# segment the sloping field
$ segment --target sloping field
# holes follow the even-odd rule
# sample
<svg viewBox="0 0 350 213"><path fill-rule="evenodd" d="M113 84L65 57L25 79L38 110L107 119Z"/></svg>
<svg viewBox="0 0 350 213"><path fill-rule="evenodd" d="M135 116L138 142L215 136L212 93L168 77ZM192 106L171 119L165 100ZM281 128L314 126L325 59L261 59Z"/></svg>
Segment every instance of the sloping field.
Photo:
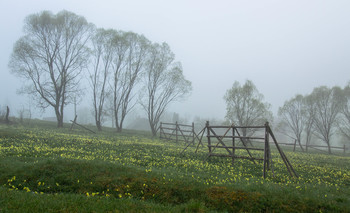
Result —
<svg viewBox="0 0 350 213"><path fill-rule="evenodd" d="M207 212L211 211L228 212L350 212L350 156L342 156L285 152L300 178L290 177L277 151L272 151L274 175L269 171L267 180L262 178L262 165L245 160L237 160L233 166L230 159L212 158L206 161L207 151L206 147L201 147L198 153L194 153L195 147L189 148L181 155L184 145L153 139L146 133L128 131L122 134L106 131L95 135L78 130L70 131L66 128L57 130L46 125L37 124L30 127L0 126L0 212L142 212Z"/></svg>

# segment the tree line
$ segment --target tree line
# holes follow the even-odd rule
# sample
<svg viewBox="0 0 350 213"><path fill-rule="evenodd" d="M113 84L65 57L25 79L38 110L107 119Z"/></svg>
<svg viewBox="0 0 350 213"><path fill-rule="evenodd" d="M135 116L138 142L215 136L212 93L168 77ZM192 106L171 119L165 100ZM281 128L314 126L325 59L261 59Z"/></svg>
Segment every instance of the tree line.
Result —
<svg viewBox="0 0 350 213"><path fill-rule="evenodd" d="M56 115L58 128L63 126L64 109L66 105L77 102L77 98L88 92L92 97L95 121L98 130L102 130L102 124L107 115L112 117L118 132L122 131L125 118L137 103L141 105L147 115L153 135L157 133L159 119L171 102L184 98L192 89L191 82L185 79L182 67L180 62L175 61L175 56L168 44L151 42L144 35L112 29L101 29L90 23L83 17L68 11L62 11L56 14L46 11L30 15L24 20L24 35L15 43L9 64L11 72L24 80L21 93L30 95L40 108L52 107ZM88 76L89 90L83 87L81 82L84 77Z"/></svg>
<svg viewBox="0 0 350 213"><path fill-rule="evenodd" d="M331 151L331 139L336 133L340 133L346 140L350 140L350 83L343 88L336 86L331 88L324 86L316 87L309 95L297 95L284 103L284 104L279 110L278 114L283 119L281 124L289 128L299 144L301 144L302 136L305 135L305 144L307 148L310 143L313 136L323 141L327 145L329 154Z"/></svg>
<svg viewBox="0 0 350 213"><path fill-rule="evenodd" d="M305 144L306 150L313 137L319 139L325 143L328 148L328 152L331 153L332 137L337 133L347 140L350 140L350 82L343 88L336 86L331 88L324 86L316 87L310 94L304 95L298 94L286 101L278 110L278 119L277 126L284 134L295 139L303 150L302 143ZM252 126L258 124L262 124L267 121L272 121L273 117L270 104L265 102L262 93L261 95L251 80L247 80L243 86L238 81L233 84L232 88L227 91L224 97L227 109L226 118L229 123L233 123L240 126ZM250 136L255 133L249 129L243 129L242 136Z"/></svg>
<svg viewBox="0 0 350 213"><path fill-rule="evenodd" d="M160 119L170 103L185 97L192 90L191 82L185 79L181 63L176 61L174 54L166 43L156 43L152 42L142 35L113 29L101 29L90 23L83 17L67 11L62 11L56 14L46 11L30 15L24 20L24 35L16 41L9 63L9 67L12 73L23 79L22 93L30 95L40 108L50 107L54 109L58 128L63 126L64 109L66 105L76 103L83 94L87 93L91 97L95 121L98 130L102 130L102 124L107 117L112 118L118 132L122 131L124 121L129 112L139 103L147 116L153 135L156 135ZM310 144L312 136L322 140L328 145L328 151L331 152L331 138L337 132L341 133L345 138L350 139L350 83L344 88L336 87L330 88L323 86L314 89L310 95L297 95L284 103L278 112L278 125L283 129L284 133L296 139L299 144ZM270 104L265 102L263 96L251 81L247 80L243 86L238 81L227 91L224 97L226 104L226 121L241 126L250 126L274 120ZM248 129L243 129L242 136L250 136L255 133ZM89 88L84 88L81 83L84 78L88 79Z"/></svg>

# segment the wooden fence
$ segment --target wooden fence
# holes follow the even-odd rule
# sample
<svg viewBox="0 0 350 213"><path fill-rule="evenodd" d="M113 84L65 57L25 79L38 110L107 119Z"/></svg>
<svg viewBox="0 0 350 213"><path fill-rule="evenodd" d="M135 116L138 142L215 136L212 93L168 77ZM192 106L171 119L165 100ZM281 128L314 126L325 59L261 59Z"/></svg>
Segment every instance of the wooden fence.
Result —
<svg viewBox="0 0 350 213"><path fill-rule="evenodd" d="M159 127L160 131L160 139L171 140L175 141L177 143L181 141L186 143L189 144L194 144L195 139L196 135L194 128L194 123L192 123L192 125L179 124L178 122L174 123L165 123L161 122Z"/></svg>
<svg viewBox="0 0 350 213"><path fill-rule="evenodd" d="M328 150L321 150L324 148L328 149L328 146L316 145L308 145L306 146L305 147L305 148L307 152L309 147L310 148L320 151L327 152L328 154ZM342 147L330 146L331 150L333 149L342 150L344 155L345 153L346 155L346 150L350 149L344 144Z"/></svg>
<svg viewBox="0 0 350 213"><path fill-rule="evenodd" d="M300 147L302 151L304 151L308 152L309 147L310 148L319 151L323 152L327 152L328 154L328 146L320 145L307 145L301 144L303 145L298 145L296 140L295 139L294 143L279 143L279 145L286 146L293 146L293 151L295 152L297 147ZM345 143L343 146L330 146L331 150L333 149L340 150L344 153L342 154L346 154L346 152L349 148L350 147L346 147Z"/></svg>

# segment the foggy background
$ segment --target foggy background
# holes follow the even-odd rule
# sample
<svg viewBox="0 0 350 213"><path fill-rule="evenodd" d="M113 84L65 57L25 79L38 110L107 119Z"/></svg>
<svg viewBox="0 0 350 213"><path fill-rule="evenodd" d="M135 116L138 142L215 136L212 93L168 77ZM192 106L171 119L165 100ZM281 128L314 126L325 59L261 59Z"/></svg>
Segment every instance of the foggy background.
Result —
<svg viewBox="0 0 350 213"><path fill-rule="evenodd" d="M211 118L224 119L226 109L223 97L227 89L231 88L235 80L244 83L246 79L252 80L259 92L263 94L266 102L272 104L272 111L276 116L278 108L287 100L299 93L304 95L312 92L313 88L323 85L331 87L337 85L343 87L350 79L350 0L326 1L318 0L276 1L186 1L136 0L121 1L103 0L95 1L87 0L61 1L30 0L0 0L0 24L1 28L0 39L0 106L10 106L12 116L16 115L16 109L33 105L27 97L17 95L15 91L21 87L21 81L9 72L8 64L14 43L23 35L22 30L26 16L46 10L56 13L64 9L85 17L87 21L100 27L133 32L144 35L153 42L167 42L176 56L175 60L182 63L185 77L192 82L193 90L191 96L185 101L171 105L168 111L179 113L181 117L191 118L198 116L204 119ZM92 109L91 98L88 94L77 108L88 111ZM73 119L73 106L68 106L65 111L65 119ZM37 117L55 116L49 107L44 114L38 112L33 115Z"/></svg>

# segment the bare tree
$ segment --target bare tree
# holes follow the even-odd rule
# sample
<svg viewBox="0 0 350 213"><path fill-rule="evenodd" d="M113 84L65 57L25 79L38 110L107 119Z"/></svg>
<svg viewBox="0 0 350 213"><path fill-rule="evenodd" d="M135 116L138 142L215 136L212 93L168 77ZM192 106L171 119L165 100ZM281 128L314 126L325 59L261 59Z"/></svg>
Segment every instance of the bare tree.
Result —
<svg viewBox="0 0 350 213"><path fill-rule="evenodd" d="M95 122L98 129L100 131L102 130L102 126L103 118L105 111L104 106L107 94L108 78L110 74L112 66L113 58L115 53L114 40L117 32L113 30L98 29L92 39L93 49L93 56L94 62L93 71L90 75L90 81L92 88L93 102Z"/></svg>
<svg viewBox="0 0 350 213"><path fill-rule="evenodd" d="M119 95L122 93L120 84L121 84L122 73L124 70L126 66L127 62L127 53L129 46L129 44L124 36L124 32L116 32L116 34L114 38L113 43L115 50L112 63L112 73L111 90L110 94L112 95L108 98L110 98L112 103L112 116L114 116L112 120L116 126L117 132L121 131L119 127L119 112L120 106Z"/></svg>
<svg viewBox="0 0 350 213"><path fill-rule="evenodd" d="M113 100L115 121L117 130L117 132L121 132L123 128L123 123L127 114L131 111L137 102L132 103L134 96L133 91L136 85L140 78L142 70L143 70L149 48L150 43L144 36L140 35L130 32L126 32L122 34L124 45L128 45L126 51L121 51L124 55L124 63L119 72L115 72L114 85L114 96ZM118 61L121 59L118 57Z"/></svg>
<svg viewBox="0 0 350 213"><path fill-rule="evenodd" d="M306 112L305 108L304 99L302 95L296 95L296 96L288 101L285 102L283 106L279 108L278 115L282 118L282 122L286 124L292 132L294 137L295 137L302 150L303 151L304 151L303 146L302 148L301 141L302 133L305 127L306 118L305 114Z"/></svg>
<svg viewBox="0 0 350 213"><path fill-rule="evenodd" d="M146 76L144 80L144 89L140 96L140 102L142 107L146 111L153 136L156 136L158 129L160 118L170 103L184 98L192 89L190 81L186 80L183 74L182 68L180 63L174 63L174 55L166 43L162 43L161 45L154 43L150 49L148 60L146 66Z"/></svg>
<svg viewBox="0 0 350 213"><path fill-rule="evenodd" d="M320 86L322 87L315 88L308 98L309 104L312 108L313 114L313 118L314 124L313 122L314 135L325 142L328 147L328 152L331 153L331 137L335 131L335 125L337 121L339 113L343 105L344 101L341 88L337 87L329 88L325 86Z"/></svg>
<svg viewBox="0 0 350 213"><path fill-rule="evenodd" d="M143 36L130 32L124 32L120 31L116 33L113 42L114 50L115 50L112 63L112 70L111 93L110 91L113 110L112 114L114 117L114 121L116 126L117 132L122 132L124 121L128 113L132 110L137 101L133 101L135 95L134 90L141 76L142 70L143 70L150 42Z"/></svg>
<svg viewBox="0 0 350 213"><path fill-rule="evenodd" d="M311 142L313 133L314 117L315 112L314 108L314 104L312 100L307 96L305 98L304 96L305 112L305 116L305 135L306 139L305 141L306 149L306 153L308 150L308 148Z"/></svg>
<svg viewBox="0 0 350 213"><path fill-rule="evenodd" d="M341 116L340 117L338 124L339 129L343 136L349 140L350 140L350 81L346 87L345 87L343 91L344 99L344 103L340 111Z"/></svg>
<svg viewBox="0 0 350 213"><path fill-rule="evenodd" d="M48 11L44 11L40 13L28 16L25 21L24 31L25 35L16 42L13 51L9 64L11 71L29 83L22 88L22 93L26 93L32 96L37 102L40 107L44 109L50 106L54 108L59 128L63 126L64 106L68 104L72 101L72 94L76 94L80 91L79 87L80 73L86 65L88 60L89 50L86 45L89 39L90 33L93 26L86 21L84 17L78 16L73 13L66 11L62 11L55 15Z"/></svg>
<svg viewBox="0 0 350 213"><path fill-rule="evenodd" d="M273 117L270 108L270 104L263 102L263 95L259 93L252 81L248 80L241 86L239 82L235 81L231 89L227 90L224 98L226 102L226 107L227 111L226 114L226 118L229 122L239 126L244 126L263 125L267 121L271 121ZM254 129L242 128L241 132L244 137L254 135Z"/></svg>

